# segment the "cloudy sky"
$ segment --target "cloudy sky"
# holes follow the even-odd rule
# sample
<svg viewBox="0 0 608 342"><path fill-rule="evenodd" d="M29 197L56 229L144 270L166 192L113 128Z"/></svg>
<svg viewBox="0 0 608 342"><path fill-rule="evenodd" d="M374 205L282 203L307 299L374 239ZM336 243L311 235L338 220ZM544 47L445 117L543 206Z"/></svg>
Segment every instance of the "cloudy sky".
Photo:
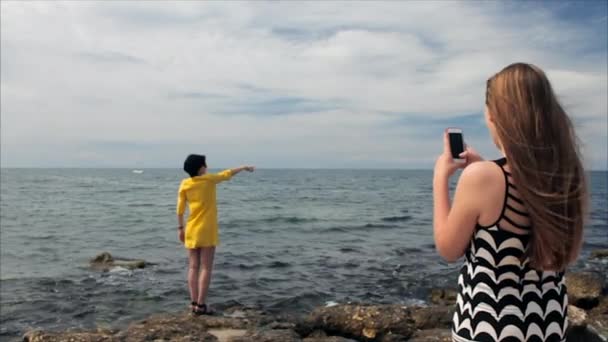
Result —
<svg viewBox="0 0 608 342"><path fill-rule="evenodd" d="M574 118L584 149L587 167L607 169L608 83L607 70L608 12L607 1L580 2L501 2L497 1L445 2L262 2L101 2L1 1L1 167L180 167L185 155L194 152L207 154L212 166L231 166L250 162L262 167L314 168L430 168L441 148L441 133L446 126L462 126L467 142L489 158L498 157L482 118L486 78L510 63L520 61L535 63L546 71L568 112Z"/></svg>

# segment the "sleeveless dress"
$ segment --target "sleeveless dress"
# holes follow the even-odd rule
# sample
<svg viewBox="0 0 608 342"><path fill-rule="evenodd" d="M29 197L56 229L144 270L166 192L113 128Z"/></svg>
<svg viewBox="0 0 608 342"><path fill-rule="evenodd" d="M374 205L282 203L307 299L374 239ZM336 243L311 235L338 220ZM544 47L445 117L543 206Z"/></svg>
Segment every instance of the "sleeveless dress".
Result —
<svg viewBox="0 0 608 342"><path fill-rule="evenodd" d="M568 301L563 272L539 271L529 267L529 259L523 257L529 241L529 232L532 227L521 224L528 216L524 203L520 198L516 186L512 183L510 173L505 170L506 158L494 161L503 171L506 184L502 213L496 222L489 226L477 225L466 254L466 258L459 274L457 304L453 318L452 337L455 342L475 341L484 342L514 342L565 341L565 333L567 326L567 305ZM528 232L525 234L518 234L502 229L505 227L514 227Z"/></svg>

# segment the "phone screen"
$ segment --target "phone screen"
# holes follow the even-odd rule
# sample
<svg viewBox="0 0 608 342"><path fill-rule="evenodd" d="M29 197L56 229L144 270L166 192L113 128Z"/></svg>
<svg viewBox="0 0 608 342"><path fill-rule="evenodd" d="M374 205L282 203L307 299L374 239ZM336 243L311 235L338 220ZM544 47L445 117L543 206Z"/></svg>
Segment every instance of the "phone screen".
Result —
<svg viewBox="0 0 608 342"><path fill-rule="evenodd" d="M460 159L460 155L463 151L464 153L464 146L462 133L450 132L448 133L449 137L450 146L452 157L456 159Z"/></svg>

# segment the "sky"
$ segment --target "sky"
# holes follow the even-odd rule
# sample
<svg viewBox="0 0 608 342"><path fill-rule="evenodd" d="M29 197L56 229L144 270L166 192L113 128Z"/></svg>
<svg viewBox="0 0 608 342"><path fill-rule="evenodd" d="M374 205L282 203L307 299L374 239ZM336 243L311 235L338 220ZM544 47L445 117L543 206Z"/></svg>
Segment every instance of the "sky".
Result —
<svg viewBox="0 0 608 342"><path fill-rule="evenodd" d="M0 45L0 157L1 167L79 167L180 168L188 153L206 154L210 167L228 167L251 163L263 168L431 168L441 150L444 127L461 127L466 141L487 159L500 157L489 135L483 119L485 80L512 62L530 62L544 69L566 110L574 120L588 169L608 169L608 2L600 0L578 1L449 1L235 2L180 2L1 1Z"/></svg>

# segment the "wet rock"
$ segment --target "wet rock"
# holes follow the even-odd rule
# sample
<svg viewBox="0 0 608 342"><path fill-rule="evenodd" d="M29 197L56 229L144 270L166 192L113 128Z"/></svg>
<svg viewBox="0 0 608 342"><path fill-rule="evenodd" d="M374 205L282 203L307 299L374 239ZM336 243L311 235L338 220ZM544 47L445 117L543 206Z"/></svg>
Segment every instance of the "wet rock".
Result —
<svg viewBox="0 0 608 342"><path fill-rule="evenodd" d="M142 321L131 324L127 329L122 331L116 335L123 341L129 342L142 341L166 340L177 341L195 341L214 342L219 339L207 332L207 322L199 317L193 316L189 314L183 314L181 315L158 315Z"/></svg>
<svg viewBox="0 0 608 342"><path fill-rule="evenodd" d="M381 342L402 342L409 341L411 340L405 337L406 336L390 333L389 333L385 335L378 341Z"/></svg>
<svg viewBox="0 0 608 342"><path fill-rule="evenodd" d="M571 342L606 342L606 340L599 336L596 332L591 329L587 327L574 327L569 329L566 337L566 341Z"/></svg>
<svg viewBox="0 0 608 342"><path fill-rule="evenodd" d="M115 258L111 254L107 252L103 252L94 258L90 260L90 266L95 270L107 272L113 268L118 267L122 267L131 270L135 269L144 268L151 264L146 262L145 260L137 259Z"/></svg>
<svg viewBox="0 0 608 342"><path fill-rule="evenodd" d="M329 334L353 338L363 340L378 340L389 333L401 335L407 338L411 336L415 329L415 322L412 316L412 310L408 307L397 305L335 305L337 306L319 308L313 311L306 320L312 330L319 329L323 330Z"/></svg>
<svg viewBox="0 0 608 342"><path fill-rule="evenodd" d="M423 330L416 332L414 336L408 341L421 342L451 342L452 340L451 329L430 329L428 330Z"/></svg>
<svg viewBox="0 0 608 342"><path fill-rule="evenodd" d="M600 296L601 296L603 287L603 279L599 274L590 272L579 272L575 273L570 273L566 275L566 284L570 303L580 308L588 310L598 305Z"/></svg>
<svg viewBox="0 0 608 342"><path fill-rule="evenodd" d="M588 312L585 311L572 305L568 306L568 310L569 328L567 334L567 341L572 342L604 342L608 341L608 300L606 297L602 297L599 302L599 305L592 310Z"/></svg>
<svg viewBox="0 0 608 342"><path fill-rule="evenodd" d="M587 325L589 329L595 332L600 336L606 341L608 341L608 297L605 296L600 299L598 306L588 312Z"/></svg>
<svg viewBox="0 0 608 342"><path fill-rule="evenodd" d="M451 327L455 306L433 306L431 307L413 307L411 311L411 316L414 321L415 328L418 330L438 329L446 329Z"/></svg>
<svg viewBox="0 0 608 342"><path fill-rule="evenodd" d="M303 339L303 342L358 342L355 340L337 336L327 336L329 337L317 338L310 338L310 337Z"/></svg>
<svg viewBox="0 0 608 342"><path fill-rule="evenodd" d="M316 330L311 334L307 337L303 339L303 342L358 342L355 340L349 339L344 337L336 336L327 336L327 335L324 331L320 330Z"/></svg>
<svg viewBox="0 0 608 342"><path fill-rule="evenodd" d="M585 310L579 308L569 304L568 309L568 316L569 326L573 328L576 327L585 327L587 324L587 314Z"/></svg>
<svg viewBox="0 0 608 342"><path fill-rule="evenodd" d="M236 338L241 337L247 334L247 330L240 329L222 328L220 329L210 329L209 328L208 333L216 337L218 341L219 342L224 342L231 341Z"/></svg>
<svg viewBox="0 0 608 342"><path fill-rule="evenodd" d="M430 294L429 299L432 304L441 305L455 305L456 303L458 293L455 289L445 288L439 288L437 289L432 289Z"/></svg>
<svg viewBox="0 0 608 342"><path fill-rule="evenodd" d="M77 342L119 342L120 340L111 334L92 332L63 332L51 333L39 331L32 331L26 333L23 337L23 342L62 342L66 341Z"/></svg>
<svg viewBox="0 0 608 342"><path fill-rule="evenodd" d="M294 331L290 329L263 329L261 330L255 330L250 332L242 337L237 337L230 339L230 342L302 342L302 338Z"/></svg>
<svg viewBox="0 0 608 342"><path fill-rule="evenodd" d="M282 322L274 321L264 326L264 328L271 329L291 329L291 330L295 329L295 323L287 322Z"/></svg>
<svg viewBox="0 0 608 342"><path fill-rule="evenodd" d="M602 250L597 250L591 252L590 259L601 259L608 258L608 249L600 249Z"/></svg>

